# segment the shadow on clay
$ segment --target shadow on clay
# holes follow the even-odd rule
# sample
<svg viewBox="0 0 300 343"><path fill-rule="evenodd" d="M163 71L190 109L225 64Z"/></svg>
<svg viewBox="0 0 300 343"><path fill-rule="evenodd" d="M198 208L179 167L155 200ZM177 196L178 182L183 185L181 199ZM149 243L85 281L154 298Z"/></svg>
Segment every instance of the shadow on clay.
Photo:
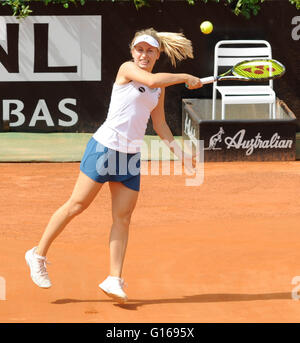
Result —
<svg viewBox="0 0 300 343"><path fill-rule="evenodd" d="M280 300L292 300L291 293L276 293L254 294L204 294L188 296L184 296L179 298L151 299L139 300L141 299L130 299L127 303L123 304L114 303L114 305L123 309L130 310L138 310L139 307L150 305L173 304L200 303L228 302L253 301ZM51 304L85 303L98 302L113 302L113 300L98 300L62 299L58 299Z"/></svg>

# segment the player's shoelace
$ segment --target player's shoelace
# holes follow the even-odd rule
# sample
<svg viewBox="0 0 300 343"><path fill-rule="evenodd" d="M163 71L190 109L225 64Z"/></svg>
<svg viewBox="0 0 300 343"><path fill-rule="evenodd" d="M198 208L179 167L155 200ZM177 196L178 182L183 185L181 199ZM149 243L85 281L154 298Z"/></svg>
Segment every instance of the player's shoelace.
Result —
<svg viewBox="0 0 300 343"><path fill-rule="evenodd" d="M109 288L112 290L118 290L120 288L121 290L125 290L123 289L129 285L126 283L125 282L123 279L118 279L116 283L112 284L111 284Z"/></svg>
<svg viewBox="0 0 300 343"><path fill-rule="evenodd" d="M46 265L51 263L45 258L38 258L34 261L33 266L34 272L41 276L46 276L48 277L47 267L48 266Z"/></svg>

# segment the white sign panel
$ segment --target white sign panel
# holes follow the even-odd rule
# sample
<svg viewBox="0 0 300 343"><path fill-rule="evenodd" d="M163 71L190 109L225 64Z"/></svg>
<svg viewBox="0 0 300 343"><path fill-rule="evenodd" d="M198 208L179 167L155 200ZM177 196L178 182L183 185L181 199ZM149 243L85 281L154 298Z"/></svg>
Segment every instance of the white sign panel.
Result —
<svg viewBox="0 0 300 343"><path fill-rule="evenodd" d="M101 81L101 16L96 15L94 16L30 16L24 19L19 20L12 16L5 16L1 17L0 63L0 78L1 82L10 81ZM5 27L3 27L3 19L5 22Z"/></svg>

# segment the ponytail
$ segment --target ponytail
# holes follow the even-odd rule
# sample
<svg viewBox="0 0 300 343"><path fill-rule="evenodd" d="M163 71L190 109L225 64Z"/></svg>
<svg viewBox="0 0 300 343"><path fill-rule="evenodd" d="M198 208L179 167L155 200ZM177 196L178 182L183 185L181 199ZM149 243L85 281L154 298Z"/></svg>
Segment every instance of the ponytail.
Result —
<svg viewBox="0 0 300 343"><path fill-rule="evenodd" d="M181 61L188 58L193 58L193 49L191 41L186 38L182 33L162 32L158 32L158 36L160 39L161 45L161 49L169 58L173 66L176 66L176 61Z"/></svg>
<svg viewBox="0 0 300 343"><path fill-rule="evenodd" d="M164 52L170 60L172 65L175 66L177 61L181 61L188 58L194 58L193 51L192 42L185 37L182 33L164 32L158 32L152 28L144 30L138 31L135 36L131 43L130 47L132 50L133 43L138 36L143 35L149 35L156 39L160 46L160 52Z"/></svg>

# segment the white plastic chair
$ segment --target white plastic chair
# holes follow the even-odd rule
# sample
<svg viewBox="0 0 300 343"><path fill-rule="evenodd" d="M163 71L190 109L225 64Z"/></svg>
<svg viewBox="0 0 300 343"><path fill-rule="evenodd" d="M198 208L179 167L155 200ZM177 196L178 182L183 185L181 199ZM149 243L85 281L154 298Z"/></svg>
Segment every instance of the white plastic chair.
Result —
<svg viewBox="0 0 300 343"><path fill-rule="evenodd" d="M225 106L228 104L269 104L269 118L275 118L276 100L276 95L273 89L273 81L269 80L267 84L247 85L248 82L240 81L240 85L236 86L225 85L230 81L213 82L212 116L215 120L216 110L216 102L217 90L221 95L221 104L222 108L221 113L222 120L225 119ZM272 51L269 42L262 40L224 40L218 42L215 47L214 66L214 76L220 75L219 68L222 67L227 67L227 69L243 60L246 60L260 58L272 59Z"/></svg>

